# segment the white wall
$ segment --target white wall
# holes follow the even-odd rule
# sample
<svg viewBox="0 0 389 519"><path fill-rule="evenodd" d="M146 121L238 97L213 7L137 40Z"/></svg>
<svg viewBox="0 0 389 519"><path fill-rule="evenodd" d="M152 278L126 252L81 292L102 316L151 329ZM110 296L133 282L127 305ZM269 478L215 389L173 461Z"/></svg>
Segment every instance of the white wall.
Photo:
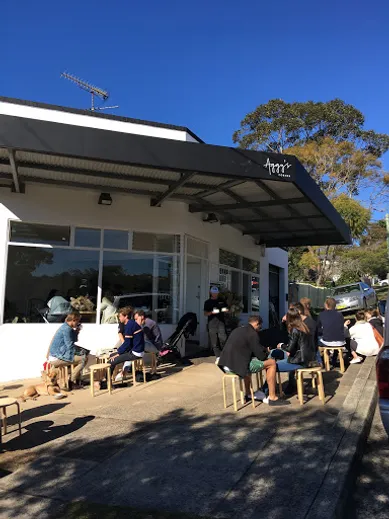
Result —
<svg viewBox="0 0 389 519"><path fill-rule="evenodd" d="M36 184L26 184L26 194L11 193L9 189L0 189L0 308L3 313L6 266L6 245L9 219L18 219L30 222L130 230L191 235L209 243L210 247L210 263L218 263L219 248L223 248L251 259L261 260L260 283L261 313L266 326L268 318L268 262L285 269L285 284L287 288L287 253L278 249L268 249L264 258L260 258L260 247L256 246L251 238L230 227L202 222L201 215L189 213L187 204L178 202L167 202L159 208L151 207L149 201L146 197L112 194L113 202L112 206L97 205L99 193L85 189L61 188ZM13 359L12 362L0 362L0 381L39 376L48 345L54 332L56 325L39 324L5 324L0 327L0 359ZM85 346L94 351L101 347L116 344L116 326L86 325L79 342L85 342ZM172 326L167 326L162 330L166 338L172 332Z"/></svg>
<svg viewBox="0 0 389 519"><path fill-rule="evenodd" d="M85 115L70 113L58 110L16 104L0 101L0 114L52 122L99 129L156 137L192 142L199 142L187 132L183 130L177 130L128 122Z"/></svg>

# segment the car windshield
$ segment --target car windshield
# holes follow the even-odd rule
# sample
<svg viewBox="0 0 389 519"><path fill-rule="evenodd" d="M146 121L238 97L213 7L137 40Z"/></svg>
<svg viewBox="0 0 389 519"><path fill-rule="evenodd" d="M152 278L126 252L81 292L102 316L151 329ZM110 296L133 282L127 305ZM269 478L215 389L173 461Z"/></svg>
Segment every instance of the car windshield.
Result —
<svg viewBox="0 0 389 519"><path fill-rule="evenodd" d="M347 294L352 293L358 293L360 292L360 288L358 284L352 284L354 285L350 285L336 288L333 295Z"/></svg>

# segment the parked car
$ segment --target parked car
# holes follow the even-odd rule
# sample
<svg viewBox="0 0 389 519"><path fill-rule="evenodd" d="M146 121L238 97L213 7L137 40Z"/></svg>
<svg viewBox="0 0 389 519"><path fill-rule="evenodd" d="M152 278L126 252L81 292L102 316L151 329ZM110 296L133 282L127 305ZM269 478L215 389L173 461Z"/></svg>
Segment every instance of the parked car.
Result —
<svg viewBox="0 0 389 519"><path fill-rule="evenodd" d="M371 306L376 306L377 302L377 296L375 290L365 283L361 282L341 286L334 288L333 296L337 304L336 309L342 312L347 312L362 309L366 309Z"/></svg>
<svg viewBox="0 0 389 519"><path fill-rule="evenodd" d="M378 391L379 395L379 407L382 421L385 429L389 437L389 329L384 328L384 345L380 350L377 357L376 367ZM389 323L389 295L385 305L385 322Z"/></svg>
<svg viewBox="0 0 389 519"><path fill-rule="evenodd" d="M384 280L379 280L378 283L379 286L389 286L389 280L387 279L382 279Z"/></svg>

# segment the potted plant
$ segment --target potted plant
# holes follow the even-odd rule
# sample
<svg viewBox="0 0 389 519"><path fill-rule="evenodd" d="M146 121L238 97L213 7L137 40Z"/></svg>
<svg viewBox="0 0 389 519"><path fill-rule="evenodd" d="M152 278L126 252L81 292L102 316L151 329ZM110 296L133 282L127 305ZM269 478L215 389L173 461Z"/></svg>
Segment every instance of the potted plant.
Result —
<svg viewBox="0 0 389 519"><path fill-rule="evenodd" d="M229 311L226 315L226 327L228 332L238 327L240 322L240 315L244 307L242 301L242 297L236 293L231 291L223 291L220 293L220 297L225 300Z"/></svg>

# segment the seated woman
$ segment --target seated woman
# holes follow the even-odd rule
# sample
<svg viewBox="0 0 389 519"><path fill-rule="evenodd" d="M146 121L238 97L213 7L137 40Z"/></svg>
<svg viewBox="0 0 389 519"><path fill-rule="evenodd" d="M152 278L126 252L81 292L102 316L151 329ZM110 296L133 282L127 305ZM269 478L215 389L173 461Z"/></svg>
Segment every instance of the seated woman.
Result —
<svg viewBox="0 0 389 519"><path fill-rule="evenodd" d="M373 309L375 310L366 310L365 312L365 316L368 323L374 328L375 328L382 337L384 336L384 323L382 317L381 317L378 309Z"/></svg>
<svg viewBox="0 0 389 519"><path fill-rule="evenodd" d="M349 364L354 364L362 362L361 354L364 357L377 355L379 351L379 346L373 332L373 327L365 320L365 313L363 310L359 310L356 314L356 324L350 328L351 346L351 351L353 358Z"/></svg>
<svg viewBox="0 0 389 519"><path fill-rule="evenodd" d="M315 344L310 335L310 331L304 322L298 308L289 308L286 318L286 323L289 335L289 339L288 344L284 344L280 343L277 347L282 349L286 354L286 358L277 362L277 367L280 372L289 372L289 384L285 391L286 394L291 394L296 390L295 385L295 371L298 369L311 366L316 361L316 349Z"/></svg>

